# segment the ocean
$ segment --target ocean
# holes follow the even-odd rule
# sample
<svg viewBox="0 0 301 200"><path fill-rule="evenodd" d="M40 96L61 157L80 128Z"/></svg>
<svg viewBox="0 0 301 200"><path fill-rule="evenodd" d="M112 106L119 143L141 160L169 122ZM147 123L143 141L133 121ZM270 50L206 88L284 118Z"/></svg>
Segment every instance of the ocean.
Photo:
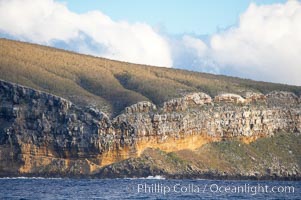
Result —
<svg viewBox="0 0 301 200"><path fill-rule="evenodd" d="M183 199L262 199L301 199L301 181L273 181L223 180L175 180L165 179L159 176L154 177L131 179L85 179L49 178L27 178L23 177L15 178L0 178L0 199L16 199L20 200L35 199L105 199L115 200L124 199L170 199L174 200Z"/></svg>

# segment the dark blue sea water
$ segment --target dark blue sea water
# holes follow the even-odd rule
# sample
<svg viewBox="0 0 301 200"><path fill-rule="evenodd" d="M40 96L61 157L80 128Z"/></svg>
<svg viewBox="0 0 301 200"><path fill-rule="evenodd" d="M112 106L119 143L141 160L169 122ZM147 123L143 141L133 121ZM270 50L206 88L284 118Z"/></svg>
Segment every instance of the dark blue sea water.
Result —
<svg viewBox="0 0 301 200"><path fill-rule="evenodd" d="M165 180L158 177L151 177L147 179L54 179L32 178L0 178L0 199L90 199L153 199L217 199L301 199L301 182L277 181L232 181L210 180Z"/></svg>

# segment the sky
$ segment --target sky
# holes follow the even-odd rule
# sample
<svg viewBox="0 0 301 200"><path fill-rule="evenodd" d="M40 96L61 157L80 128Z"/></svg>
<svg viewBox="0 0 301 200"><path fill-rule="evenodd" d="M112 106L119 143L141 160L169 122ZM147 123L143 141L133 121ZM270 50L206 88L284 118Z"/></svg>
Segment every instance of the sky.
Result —
<svg viewBox="0 0 301 200"><path fill-rule="evenodd" d="M84 13L93 10L99 10L110 17L114 20L125 20L132 23L137 22L144 22L154 27L165 28L168 33L173 34L181 34L186 33L202 35L215 33L217 30L226 28L237 23L239 15L246 10L251 2L261 5L276 3L283 3L287 1L283 0L238 0L223 0L225 1L217 0L153 0L149 1L145 0L114 0L106 1L102 0L98 1L92 0L81 1L75 0L60 0L60 2L65 2L69 9L77 13Z"/></svg>
<svg viewBox="0 0 301 200"><path fill-rule="evenodd" d="M301 2L297 0L239 0L229 0L225 1L215 0L187 0L183 1L169 0L154 0L150 1L132 0L112 0L108 1L80 0L0 0L0 37L19 40L66 49L86 54L118 60L150 65L177 68L210 73L227 75L266 81L297 85L301 85L301 23Z"/></svg>

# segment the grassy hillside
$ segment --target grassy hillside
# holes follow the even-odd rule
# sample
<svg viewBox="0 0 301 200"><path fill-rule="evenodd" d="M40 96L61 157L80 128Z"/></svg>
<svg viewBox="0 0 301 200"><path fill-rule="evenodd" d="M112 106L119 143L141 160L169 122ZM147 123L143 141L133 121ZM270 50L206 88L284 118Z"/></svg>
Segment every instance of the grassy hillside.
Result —
<svg viewBox="0 0 301 200"><path fill-rule="evenodd" d="M143 100L147 100L159 105L170 98L177 97L186 92L199 91L205 92L213 96L221 92L229 92L243 94L247 91L258 91L264 93L274 90L282 90L291 91L299 95L301 94L301 87L269 83L216 75L186 71L182 70L147 66L115 61L83 55L48 47L3 39L0 39L0 79L17 83L55 94L66 98L82 106L93 105L108 113L115 115L122 111L124 107Z"/></svg>

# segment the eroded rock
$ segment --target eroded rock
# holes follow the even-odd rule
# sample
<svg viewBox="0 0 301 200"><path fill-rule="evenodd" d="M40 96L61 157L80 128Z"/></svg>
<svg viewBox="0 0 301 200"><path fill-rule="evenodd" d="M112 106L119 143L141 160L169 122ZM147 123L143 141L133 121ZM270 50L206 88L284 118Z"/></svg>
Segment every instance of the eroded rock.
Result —
<svg viewBox="0 0 301 200"><path fill-rule="evenodd" d="M271 92L266 95L267 101L270 106L297 106L300 102L299 103L299 98L295 94L291 92L279 91L275 91Z"/></svg>
<svg viewBox="0 0 301 200"><path fill-rule="evenodd" d="M185 149L194 149L208 142L234 138L241 139L248 143L259 137L271 136L279 131L294 132L301 132L301 109L298 97L292 93L284 92L273 92L265 95L258 93L247 93L245 98L235 94L224 94L216 96L213 102L210 96L204 93L193 93L165 102L162 108L158 108L150 102L140 102L126 108L125 112L112 119L94 107L80 108L63 98L8 82L0 81L0 170L5 168L6 172L27 174L40 172L90 174L95 172L103 166L132 157L137 157L148 147L158 148L167 151L173 151ZM61 172L60 168L65 168Z"/></svg>
<svg viewBox="0 0 301 200"><path fill-rule="evenodd" d="M179 98L172 99L164 103L163 107L163 111L165 112L180 111L185 111L188 107L199 106L206 104L211 104L212 100L210 96L204 93L191 93Z"/></svg>
<svg viewBox="0 0 301 200"><path fill-rule="evenodd" d="M234 103L241 104L245 103L245 99L239 95L235 94L227 93L218 95L214 98L214 102L219 102Z"/></svg>
<svg viewBox="0 0 301 200"><path fill-rule="evenodd" d="M133 113L148 112L156 111L157 108L155 107L157 106L152 103L147 101L142 101L125 108L125 112L129 114Z"/></svg>

